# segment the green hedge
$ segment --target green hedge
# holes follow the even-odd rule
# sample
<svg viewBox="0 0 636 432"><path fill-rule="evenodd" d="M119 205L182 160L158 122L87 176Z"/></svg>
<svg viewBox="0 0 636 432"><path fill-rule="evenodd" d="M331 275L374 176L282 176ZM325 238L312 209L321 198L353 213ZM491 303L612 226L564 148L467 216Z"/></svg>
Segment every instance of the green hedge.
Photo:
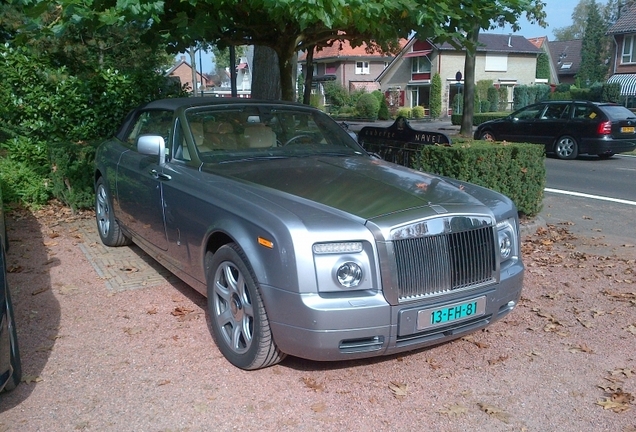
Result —
<svg viewBox="0 0 636 432"><path fill-rule="evenodd" d="M534 216L541 212L545 182L544 147L532 144L518 143L496 143L467 140L462 142L456 140L452 146L424 146L413 168L469 182L498 191L509 197L515 204L519 212L528 216Z"/></svg>
<svg viewBox="0 0 636 432"><path fill-rule="evenodd" d="M473 126L477 126L486 121L502 118L510 115L510 112L487 112L485 113L475 113L473 116ZM451 117L451 121L453 125L461 125L462 115L460 114L452 114Z"/></svg>

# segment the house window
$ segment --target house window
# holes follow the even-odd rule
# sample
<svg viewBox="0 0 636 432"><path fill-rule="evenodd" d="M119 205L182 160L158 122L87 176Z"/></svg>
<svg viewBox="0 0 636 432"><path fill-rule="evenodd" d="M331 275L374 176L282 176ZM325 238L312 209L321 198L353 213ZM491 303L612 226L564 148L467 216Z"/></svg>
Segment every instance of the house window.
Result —
<svg viewBox="0 0 636 432"><path fill-rule="evenodd" d="M634 51L634 35L624 36L623 43L622 56L621 63L625 64L626 63L632 63L636 62L636 57Z"/></svg>
<svg viewBox="0 0 636 432"><path fill-rule="evenodd" d="M368 74L370 73L369 68L369 63L365 61L360 61L356 62L355 74Z"/></svg>
<svg viewBox="0 0 636 432"><path fill-rule="evenodd" d="M423 56L421 57L412 57L412 73L431 73L431 62L427 57Z"/></svg>
<svg viewBox="0 0 636 432"><path fill-rule="evenodd" d="M336 74L336 70L337 68L336 63L327 63L325 67L325 74Z"/></svg>
<svg viewBox="0 0 636 432"><path fill-rule="evenodd" d="M507 54L497 54L487 53L485 61L485 72L507 72L507 62L508 58Z"/></svg>

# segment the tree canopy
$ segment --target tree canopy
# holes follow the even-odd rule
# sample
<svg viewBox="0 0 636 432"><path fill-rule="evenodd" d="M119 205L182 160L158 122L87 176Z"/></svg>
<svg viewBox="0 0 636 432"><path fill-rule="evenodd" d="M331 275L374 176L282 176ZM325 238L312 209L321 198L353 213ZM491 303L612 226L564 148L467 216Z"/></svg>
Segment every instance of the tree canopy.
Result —
<svg viewBox="0 0 636 432"><path fill-rule="evenodd" d="M165 43L172 52L183 52L189 47L203 42L223 47L231 45L250 45L265 46L274 50L278 56L283 100L292 100L295 94L292 70L294 57L298 51L324 46L345 38L355 47L365 42L370 49L395 50L399 38L408 38L415 31L421 36L471 45L464 37L464 30L470 30L465 24L478 22L479 28L488 28L493 20L515 24L520 12L539 2L535 0L509 0L493 2L489 0L446 0L433 3L427 0L192 0L87 0L80 2L72 0L9 0L18 3L27 3L39 33L60 33L72 26L93 29L129 23L139 23L147 28L143 39L155 43ZM42 12L53 14L56 18L48 23L41 23Z"/></svg>

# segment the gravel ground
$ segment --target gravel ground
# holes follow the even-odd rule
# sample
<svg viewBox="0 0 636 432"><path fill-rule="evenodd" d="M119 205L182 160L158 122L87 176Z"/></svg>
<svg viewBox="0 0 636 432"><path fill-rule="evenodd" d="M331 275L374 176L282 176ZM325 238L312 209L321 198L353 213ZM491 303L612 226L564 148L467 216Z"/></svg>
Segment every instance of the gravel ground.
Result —
<svg viewBox="0 0 636 432"><path fill-rule="evenodd" d="M9 278L13 291L25 378L15 391L0 395L0 431L195 431L268 430L331 431L353 430L518 431L636 431L634 396L636 392L636 251L632 244L607 245L589 238L575 238L564 225L543 227L525 236L523 248L527 269L522 300L518 308L505 319L476 334L437 347L394 356L352 362L321 363L292 358L265 370L246 372L230 366L215 347L208 329L204 298L181 282L166 278L151 286L118 290L110 288L108 276L96 271L87 252L100 246L82 229L92 225L91 214L71 216L63 208L50 208L38 213L14 212L9 219Z"/></svg>

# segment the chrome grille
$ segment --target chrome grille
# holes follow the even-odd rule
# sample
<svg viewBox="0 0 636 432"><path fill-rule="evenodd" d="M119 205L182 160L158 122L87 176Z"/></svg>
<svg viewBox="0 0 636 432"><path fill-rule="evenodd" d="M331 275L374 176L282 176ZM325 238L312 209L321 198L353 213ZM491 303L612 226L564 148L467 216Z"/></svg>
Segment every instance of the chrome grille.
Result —
<svg viewBox="0 0 636 432"><path fill-rule="evenodd" d="M399 301L411 300L424 296L439 294L444 292L471 287L494 281L496 271L495 244L492 226L487 226L472 230L413 238L394 240L393 244L397 268Z"/></svg>

